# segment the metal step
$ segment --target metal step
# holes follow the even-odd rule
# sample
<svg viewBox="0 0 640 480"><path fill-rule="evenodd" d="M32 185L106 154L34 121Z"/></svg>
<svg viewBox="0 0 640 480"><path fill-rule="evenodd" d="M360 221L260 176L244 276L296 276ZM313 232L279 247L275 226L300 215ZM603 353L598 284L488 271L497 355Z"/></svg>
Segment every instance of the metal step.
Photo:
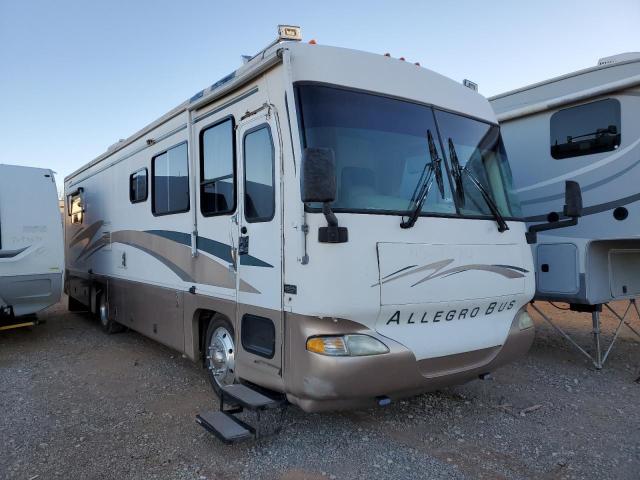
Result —
<svg viewBox="0 0 640 480"><path fill-rule="evenodd" d="M232 443L248 439L253 437L255 432L253 428L236 418L222 411L209 411L196 416L196 422L225 443Z"/></svg>
<svg viewBox="0 0 640 480"><path fill-rule="evenodd" d="M222 388L222 399L225 403L232 404L237 404L244 408L251 410L264 410L283 406L283 400L275 399L259 392L249 387L242 384L232 384Z"/></svg>

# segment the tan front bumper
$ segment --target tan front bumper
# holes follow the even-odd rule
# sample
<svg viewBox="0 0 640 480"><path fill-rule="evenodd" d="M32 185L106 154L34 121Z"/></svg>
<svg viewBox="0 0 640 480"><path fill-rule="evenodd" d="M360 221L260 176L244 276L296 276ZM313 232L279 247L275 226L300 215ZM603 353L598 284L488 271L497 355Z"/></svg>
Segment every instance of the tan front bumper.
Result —
<svg viewBox="0 0 640 480"><path fill-rule="evenodd" d="M524 355L532 344L535 332L533 327L521 331L515 318L505 342L502 346L460 354L418 361L410 350L400 344L380 335L360 324L346 320L324 319L288 314L286 319L288 348L285 363L285 386L288 400L308 412L372 407L377 405L378 398L385 397L396 399L438 389L447 386L464 383ZM389 347L390 352L386 354L358 357L331 357L309 352L305 347L307 337L316 335L347 334L345 333L365 333L380 339Z"/></svg>

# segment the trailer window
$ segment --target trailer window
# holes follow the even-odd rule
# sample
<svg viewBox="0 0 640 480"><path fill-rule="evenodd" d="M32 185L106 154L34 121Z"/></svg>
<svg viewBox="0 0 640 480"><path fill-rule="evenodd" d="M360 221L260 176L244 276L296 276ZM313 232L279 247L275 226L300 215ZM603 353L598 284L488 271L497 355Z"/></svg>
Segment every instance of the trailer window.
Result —
<svg viewBox="0 0 640 480"><path fill-rule="evenodd" d="M200 135L200 148L201 156L200 161L201 179L200 196L201 211L204 216L209 216L230 213L235 210L236 197L235 190L235 164L234 131L232 117L225 120L202 131Z"/></svg>
<svg viewBox="0 0 640 480"><path fill-rule="evenodd" d="M189 211L188 159L187 154L187 143L185 142L170 149L154 157L152 161L153 191L152 211L156 215L164 215Z"/></svg>
<svg viewBox="0 0 640 480"><path fill-rule="evenodd" d="M264 222L269 221L273 218L275 211L274 166L274 149L270 129L266 124L246 134L243 141L244 161L244 212L247 222Z"/></svg>
<svg viewBox="0 0 640 480"><path fill-rule="evenodd" d="M81 189L76 192L68 196L68 214L71 218L71 224L81 224L83 221L84 211L83 192Z"/></svg>
<svg viewBox="0 0 640 480"><path fill-rule="evenodd" d="M148 172L146 168L134 172L130 175L129 190L129 194L131 203L135 203L142 202L146 201L148 196Z"/></svg>
<svg viewBox="0 0 640 480"><path fill-rule="evenodd" d="M617 149L621 142L621 125L620 102L615 99L606 99L561 110L553 114L550 121L550 146L551 154L554 159L562 159L611 151Z"/></svg>

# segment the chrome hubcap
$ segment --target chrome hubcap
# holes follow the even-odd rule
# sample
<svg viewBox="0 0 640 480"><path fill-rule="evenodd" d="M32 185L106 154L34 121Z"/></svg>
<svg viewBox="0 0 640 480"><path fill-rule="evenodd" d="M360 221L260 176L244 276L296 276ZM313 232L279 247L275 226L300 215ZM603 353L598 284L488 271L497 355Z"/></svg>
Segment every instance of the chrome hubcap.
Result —
<svg viewBox="0 0 640 480"><path fill-rule="evenodd" d="M108 323L109 318L108 317L108 308L106 302L103 297L100 299L99 312L99 317L102 324L106 326Z"/></svg>
<svg viewBox="0 0 640 480"><path fill-rule="evenodd" d="M217 327L213 334L208 348L207 357L207 365L213 376L216 382L220 386L226 386L234 383L235 377L234 371L235 369L235 348L232 336L225 327Z"/></svg>

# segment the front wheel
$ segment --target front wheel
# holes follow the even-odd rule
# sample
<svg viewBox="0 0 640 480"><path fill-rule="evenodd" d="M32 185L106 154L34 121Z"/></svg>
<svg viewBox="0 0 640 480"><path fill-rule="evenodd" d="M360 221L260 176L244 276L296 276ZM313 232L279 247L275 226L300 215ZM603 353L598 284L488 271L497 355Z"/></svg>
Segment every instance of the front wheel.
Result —
<svg viewBox="0 0 640 480"><path fill-rule="evenodd" d="M216 394L220 397L222 387L235 383L235 352L234 333L233 328L226 318L221 315L215 315L211 320L207 329L205 348L205 363L207 370L209 379Z"/></svg>

